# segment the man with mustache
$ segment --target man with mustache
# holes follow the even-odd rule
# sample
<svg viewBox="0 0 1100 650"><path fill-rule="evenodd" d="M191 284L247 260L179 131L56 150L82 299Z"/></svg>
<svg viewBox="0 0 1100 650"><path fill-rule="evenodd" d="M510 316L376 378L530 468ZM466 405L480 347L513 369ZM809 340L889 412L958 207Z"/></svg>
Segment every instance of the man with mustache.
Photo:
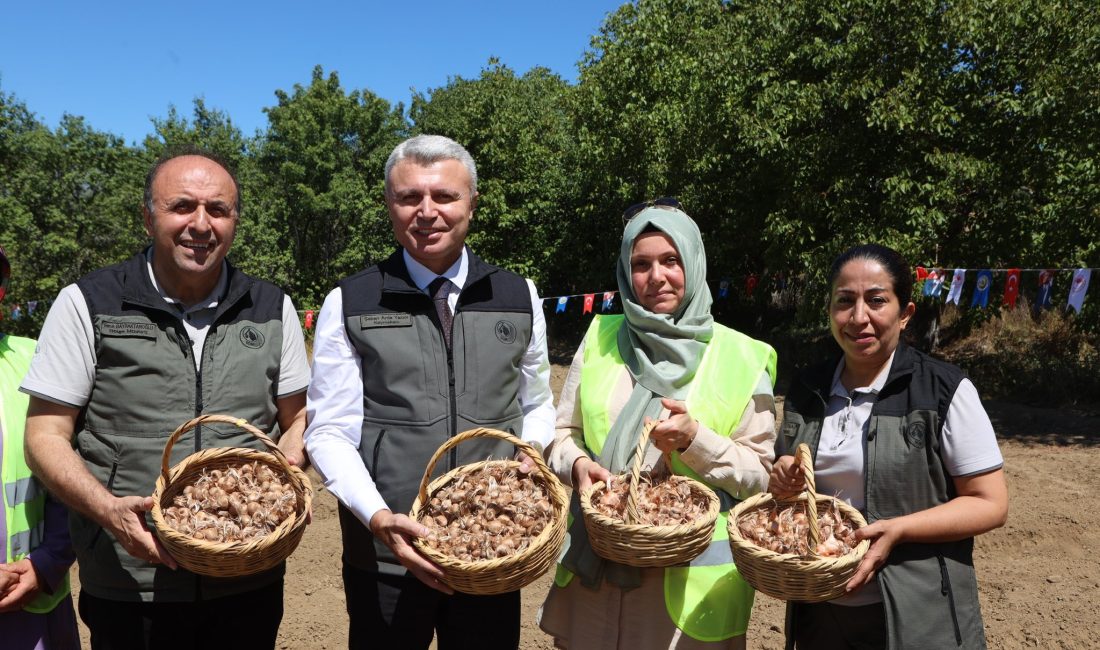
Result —
<svg viewBox="0 0 1100 650"><path fill-rule="evenodd" d="M304 464L305 391L309 372L302 333L292 302L278 287L240 272L225 259L233 242L241 208L239 183L227 164L209 152L189 148L160 158L146 176L143 217L152 245L127 261L92 272L62 290L47 316L31 368L20 389L31 395L25 433L28 464L53 495L69 506L72 538L80 570L79 614L91 631L92 648L191 648L204 644L215 629L219 647L273 648L281 619L284 566L241 578L209 578L180 569L152 533L147 518L166 440L181 423L208 412L235 415L270 433L293 464ZM173 449L172 465L202 448L227 446L261 448L261 443L242 429L200 427L182 436Z"/></svg>

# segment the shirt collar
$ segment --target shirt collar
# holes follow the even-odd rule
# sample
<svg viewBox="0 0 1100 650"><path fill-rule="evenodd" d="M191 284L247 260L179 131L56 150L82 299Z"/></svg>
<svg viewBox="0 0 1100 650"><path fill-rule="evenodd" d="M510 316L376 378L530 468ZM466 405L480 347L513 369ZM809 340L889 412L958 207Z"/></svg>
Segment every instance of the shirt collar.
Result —
<svg viewBox="0 0 1100 650"><path fill-rule="evenodd" d="M444 277L448 279L460 290L464 287L468 274L469 264L466 248L464 246L458 260L442 273L438 274L432 271L414 259L407 250L403 250L403 256L410 278L419 289L425 290L436 277Z"/></svg>
<svg viewBox="0 0 1100 650"><path fill-rule="evenodd" d="M210 294L205 298L190 306L185 305L167 294L157 281L153 269L152 262L153 250L151 246L146 253L146 265L148 274L154 288L165 301L179 308L181 313L191 313L202 310L216 308L227 290L228 276L227 262L223 259L218 281Z"/></svg>
<svg viewBox="0 0 1100 650"><path fill-rule="evenodd" d="M856 387L851 393L860 393L877 395L885 385L889 375L896 353L896 348L885 365L868 387ZM841 381L841 377L845 364L843 355L838 363L833 375L832 385L830 391L830 396L836 396L848 399L851 395L843 385Z"/></svg>

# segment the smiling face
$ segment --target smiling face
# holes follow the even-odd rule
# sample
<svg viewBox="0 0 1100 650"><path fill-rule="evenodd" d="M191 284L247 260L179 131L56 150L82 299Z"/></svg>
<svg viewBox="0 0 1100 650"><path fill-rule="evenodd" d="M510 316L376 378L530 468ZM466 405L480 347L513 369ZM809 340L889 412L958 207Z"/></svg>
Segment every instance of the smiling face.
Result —
<svg viewBox="0 0 1100 650"><path fill-rule="evenodd" d="M879 262L864 258L856 258L847 262L840 270L833 284L830 302L830 328L834 338L844 351L846 366L864 381L874 378L886 363L896 348L902 331L916 310L912 301L902 306L894 291L894 279Z"/></svg>
<svg viewBox="0 0 1100 650"><path fill-rule="evenodd" d="M684 268L679 254L672 241L666 234L659 232L647 232L640 235L635 239L630 259L631 281L636 298L643 307L654 313L672 314L678 309L685 296L685 277Z"/></svg>
<svg viewBox="0 0 1100 650"><path fill-rule="evenodd" d="M470 191L471 177L462 163L454 159L445 159L424 166L412 160L403 160L392 168L386 195L386 202L396 238L402 247L416 260L437 274L443 272L455 262L461 254L475 206L477 194Z"/></svg>
<svg viewBox="0 0 1100 650"><path fill-rule="evenodd" d="M214 161L200 156L186 155L169 160L160 167L152 184L152 213L146 208L144 212L145 227L153 242L153 268L157 279L168 295L186 304L193 304L209 295L219 279L222 262L232 245L238 220L236 209L237 191L232 178L226 170Z"/></svg>

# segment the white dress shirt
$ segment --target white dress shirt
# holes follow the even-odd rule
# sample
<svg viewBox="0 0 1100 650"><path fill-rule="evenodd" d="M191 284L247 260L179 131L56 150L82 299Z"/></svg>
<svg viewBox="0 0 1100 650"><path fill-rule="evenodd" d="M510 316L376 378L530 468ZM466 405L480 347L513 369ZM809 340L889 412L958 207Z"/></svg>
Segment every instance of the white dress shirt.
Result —
<svg viewBox="0 0 1100 650"><path fill-rule="evenodd" d="M344 326L341 288L329 293L319 313L313 351L312 379L307 394L307 418L309 423L305 435L307 452L329 490L367 526L375 513L388 507L375 485L359 454L363 421L363 389L361 359L348 338ZM533 317L531 340L521 362L518 397L523 414L523 439L542 448L548 446L554 436L554 409L542 302L533 283L528 279ZM453 313L460 292L466 283L469 263L465 248L459 259L441 275L453 283L448 302ZM413 283L423 291L438 275L417 262L405 251L404 260ZM411 468L407 471L423 472L423 468Z"/></svg>

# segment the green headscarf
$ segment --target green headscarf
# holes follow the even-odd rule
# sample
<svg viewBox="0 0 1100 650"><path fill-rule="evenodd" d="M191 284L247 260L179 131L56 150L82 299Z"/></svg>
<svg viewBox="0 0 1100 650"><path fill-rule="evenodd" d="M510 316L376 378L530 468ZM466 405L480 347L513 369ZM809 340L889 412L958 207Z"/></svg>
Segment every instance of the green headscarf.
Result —
<svg viewBox="0 0 1100 650"><path fill-rule="evenodd" d="M710 313L712 298L706 282L706 258L700 231L692 219L681 210L651 206L636 216L625 226L616 272L616 276L625 318L618 335L618 349L635 383L632 393L610 429L598 462L615 475L628 469L646 417L655 418L662 412L661 398L666 397L683 401L713 333L713 319ZM635 240L648 229L656 229L668 236L677 250L685 275L684 299L673 314L655 314L640 304L633 289L630 260ZM603 578L625 590L640 585L638 569L600 559L590 548L577 500L574 496L575 525L571 528L562 564L580 577L586 586L596 587Z"/></svg>

